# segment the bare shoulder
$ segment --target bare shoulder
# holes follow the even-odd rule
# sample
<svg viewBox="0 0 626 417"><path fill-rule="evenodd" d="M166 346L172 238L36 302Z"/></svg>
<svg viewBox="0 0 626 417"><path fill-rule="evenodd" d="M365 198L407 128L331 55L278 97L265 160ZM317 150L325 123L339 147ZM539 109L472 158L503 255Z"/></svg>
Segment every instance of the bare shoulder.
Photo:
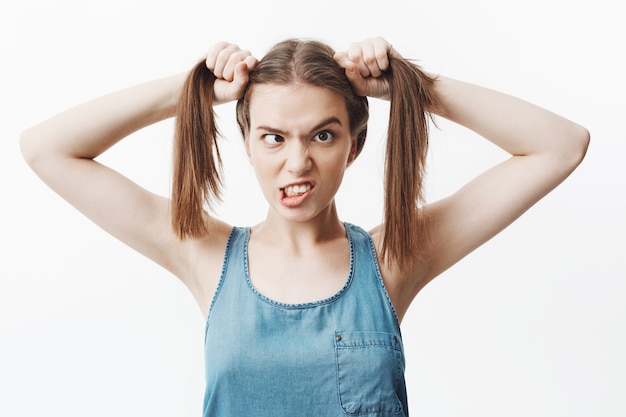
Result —
<svg viewBox="0 0 626 417"><path fill-rule="evenodd" d="M181 243L182 256L185 260L185 268L181 273L180 278L189 289L205 317L208 313L209 307L220 278L225 254L225 250L232 227L224 222L207 216L207 221L211 223L210 227L211 233L206 236L199 238L190 239Z"/></svg>
<svg viewBox="0 0 626 417"><path fill-rule="evenodd" d="M378 226L368 231L374 244L380 271L387 291L398 316L401 320L415 297L419 292L427 283L427 264L416 265L407 271L400 270L396 265L392 264L382 257L382 226Z"/></svg>

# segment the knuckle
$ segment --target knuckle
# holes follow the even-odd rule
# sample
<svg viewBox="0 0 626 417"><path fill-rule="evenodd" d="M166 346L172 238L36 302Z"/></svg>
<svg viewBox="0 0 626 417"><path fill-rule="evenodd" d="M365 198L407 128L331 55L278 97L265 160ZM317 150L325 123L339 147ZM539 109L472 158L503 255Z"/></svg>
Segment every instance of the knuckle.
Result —
<svg viewBox="0 0 626 417"><path fill-rule="evenodd" d="M379 62L384 62L386 61L388 56L386 52L382 51L378 53L377 52L375 59Z"/></svg>
<svg viewBox="0 0 626 417"><path fill-rule="evenodd" d="M232 57L237 60L244 60L249 54L249 52L241 50L238 51L232 54Z"/></svg>
<svg viewBox="0 0 626 417"><path fill-rule="evenodd" d="M228 45L225 49L227 51L232 54L240 50L239 46L236 44L231 44L233 43L229 44Z"/></svg>
<svg viewBox="0 0 626 417"><path fill-rule="evenodd" d="M364 57L364 61L368 66L376 63L377 61L377 57L373 55L369 56Z"/></svg>

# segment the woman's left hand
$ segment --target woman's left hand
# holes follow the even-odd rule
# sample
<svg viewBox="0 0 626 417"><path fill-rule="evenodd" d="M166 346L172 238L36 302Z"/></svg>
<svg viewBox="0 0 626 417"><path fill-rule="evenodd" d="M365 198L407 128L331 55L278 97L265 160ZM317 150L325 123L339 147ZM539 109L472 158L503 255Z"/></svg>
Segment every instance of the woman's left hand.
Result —
<svg viewBox="0 0 626 417"><path fill-rule="evenodd" d="M401 58L400 54L396 51L388 41L381 37L364 39L362 42L352 43L346 51L338 52L334 55L334 59L341 67L345 68L346 75L358 95L367 96L385 99L389 99L389 90L387 81L382 76L385 71L389 68L389 57Z"/></svg>

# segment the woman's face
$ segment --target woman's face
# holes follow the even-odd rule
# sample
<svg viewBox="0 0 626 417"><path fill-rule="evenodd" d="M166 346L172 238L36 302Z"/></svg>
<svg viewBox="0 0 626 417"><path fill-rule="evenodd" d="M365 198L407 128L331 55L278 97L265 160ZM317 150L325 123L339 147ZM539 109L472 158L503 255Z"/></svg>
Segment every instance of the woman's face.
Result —
<svg viewBox="0 0 626 417"><path fill-rule="evenodd" d="M270 205L270 209L290 220L299 221L311 220L330 209L335 195L340 185L346 168L352 162L356 148L356 138L351 136L348 116L344 98L323 88L307 85L284 85L265 84L254 86L250 102L250 130L246 138L246 149L265 197Z"/></svg>

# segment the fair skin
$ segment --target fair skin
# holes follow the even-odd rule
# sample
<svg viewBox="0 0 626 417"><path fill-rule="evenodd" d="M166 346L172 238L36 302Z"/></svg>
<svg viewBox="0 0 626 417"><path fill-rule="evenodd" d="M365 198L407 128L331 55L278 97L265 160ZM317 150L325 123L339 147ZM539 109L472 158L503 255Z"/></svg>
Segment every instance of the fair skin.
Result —
<svg viewBox="0 0 626 417"><path fill-rule="evenodd" d="M251 101L251 127L245 138L245 148L270 207L265 221L252 228L249 255L252 283L265 295L283 302L306 302L328 297L344 285L349 267L348 244L333 200L344 172L353 160L355 138L351 137L342 98L316 87L299 85L281 86L257 86ZM36 173L55 191L109 233L172 272L188 286L205 318L221 273L224 249L231 226L206 214L209 233L203 238L180 240L170 226L169 199L152 194L115 171L93 160L131 132L174 115L176 102L185 73L117 92L75 107L25 131L20 140L24 156ZM473 130L510 154L510 158L486 171L452 195L422 208L432 234L432 245L426 261L401 270L393 264L381 263L381 274L400 319L416 295L430 281L507 226L563 180L583 159L589 140L588 132L582 127L548 111L504 94L441 76L434 86L443 109L438 115ZM384 38L373 38L355 44L334 56L359 94L385 99L388 95L386 84L378 78L388 67L388 57L398 54ZM216 74L215 99L218 104L240 98L257 59L234 45L220 42L207 53L207 66ZM380 225L370 231L379 254L382 242ZM267 261L279 254L280 262Z"/></svg>
<svg viewBox="0 0 626 417"><path fill-rule="evenodd" d="M259 182L270 207L266 220L252 229L249 246L250 277L256 288L267 296L281 302L293 303L323 299L335 293L343 286L349 270L349 249L343 226L338 217L334 199L346 168L354 157L356 139L350 135L348 114L342 97L321 88L304 85L263 85L255 87L250 108L251 128L245 139L246 150ZM266 259L275 259L278 252L280 262L267 262Z"/></svg>

